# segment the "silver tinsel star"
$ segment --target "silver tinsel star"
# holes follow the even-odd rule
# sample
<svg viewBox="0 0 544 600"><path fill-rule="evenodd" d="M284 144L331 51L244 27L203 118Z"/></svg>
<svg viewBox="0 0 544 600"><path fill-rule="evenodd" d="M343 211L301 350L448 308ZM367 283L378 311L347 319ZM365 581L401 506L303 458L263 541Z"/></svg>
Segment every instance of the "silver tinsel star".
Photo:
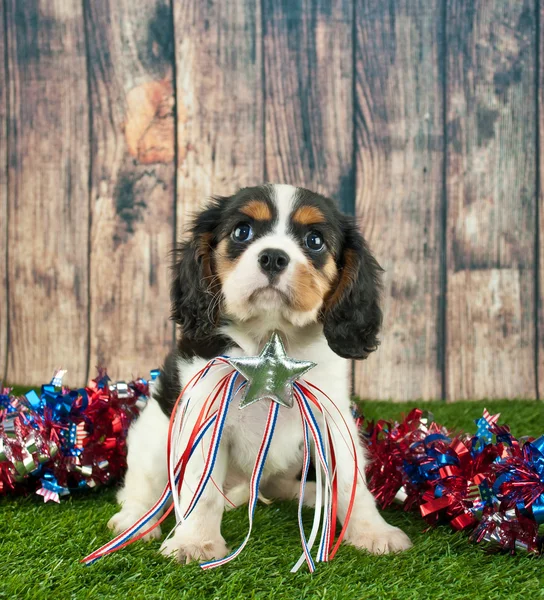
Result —
<svg viewBox="0 0 544 600"><path fill-rule="evenodd" d="M288 357L279 334L275 331L258 356L252 357L229 358L228 362L246 378L248 382L239 406L243 408L260 400L267 398L276 402L285 407L292 408L294 402L293 393L293 383L308 371L317 365L316 363L298 360Z"/></svg>

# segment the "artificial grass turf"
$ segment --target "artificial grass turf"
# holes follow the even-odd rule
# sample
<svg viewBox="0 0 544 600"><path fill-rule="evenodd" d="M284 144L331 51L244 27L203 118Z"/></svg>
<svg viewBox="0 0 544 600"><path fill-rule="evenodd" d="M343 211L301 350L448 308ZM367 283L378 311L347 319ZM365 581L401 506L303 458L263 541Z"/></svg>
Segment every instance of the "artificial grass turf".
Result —
<svg viewBox="0 0 544 600"><path fill-rule="evenodd" d="M393 509L384 511L388 521L403 528L413 540L415 547L400 555L372 556L344 545L331 563L318 565L313 576L303 567L296 575L288 572L301 551L295 503L280 503L257 507L252 538L244 551L233 563L205 573L195 564L182 566L157 554L160 542L136 543L87 567L77 561L110 539L105 523L117 510L112 488L72 496L58 504L44 503L35 495L24 498L2 498L0 502L0 598L20 599L113 598L160 599L165 598L230 600L236 598L336 599L389 598L397 599L544 598L544 560L521 553L515 556L487 554L482 546L470 544L464 533L454 533L446 526L425 532L427 525L416 515ZM364 413L369 418L397 418L415 405L430 409L438 422L459 430L474 431L474 420L480 416L485 405L491 413L502 412L501 423L508 423L516 436L530 435L537 436L544 433L544 403L519 401L393 404L381 402L364 402ZM225 514L222 532L232 548L240 543L247 532L247 511L243 508ZM312 511L305 511L306 523L311 524ZM164 532L174 523L170 519Z"/></svg>

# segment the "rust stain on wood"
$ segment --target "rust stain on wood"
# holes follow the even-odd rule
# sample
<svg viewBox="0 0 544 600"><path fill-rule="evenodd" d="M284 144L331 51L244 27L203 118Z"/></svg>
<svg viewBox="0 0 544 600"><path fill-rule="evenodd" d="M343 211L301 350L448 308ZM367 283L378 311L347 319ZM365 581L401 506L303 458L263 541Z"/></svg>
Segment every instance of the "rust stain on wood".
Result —
<svg viewBox="0 0 544 600"><path fill-rule="evenodd" d="M166 0L133 0L126 2L104 0L100 2L85 2L92 102L91 245L91 358L107 365L112 378L146 373L152 365L159 364L172 345L173 327L169 319L169 251L172 246L174 222L174 100L172 80L174 43L170 3Z"/></svg>
<svg viewBox="0 0 544 600"><path fill-rule="evenodd" d="M146 82L134 88L128 92L126 97L127 111L126 121L123 128L129 152L140 164L168 163L173 161L175 156L174 139L174 98L172 82L168 77L160 80Z"/></svg>

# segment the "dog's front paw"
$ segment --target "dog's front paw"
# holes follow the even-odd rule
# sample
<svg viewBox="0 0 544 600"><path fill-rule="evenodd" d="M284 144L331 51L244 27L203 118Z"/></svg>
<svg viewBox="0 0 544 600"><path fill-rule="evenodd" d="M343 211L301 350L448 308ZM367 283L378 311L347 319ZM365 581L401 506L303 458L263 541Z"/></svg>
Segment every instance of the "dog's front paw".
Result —
<svg viewBox="0 0 544 600"><path fill-rule="evenodd" d="M399 552L410 548L412 544L408 536L399 528L386 524L378 526L371 526L370 524L366 527L358 527L356 531L351 533L346 536L346 542L360 549L365 549L374 554L385 554L395 552Z"/></svg>
<svg viewBox="0 0 544 600"><path fill-rule="evenodd" d="M170 539L165 540L161 546L160 551L164 556L172 558L179 562L188 564L193 561L205 561L213 559L220 559L226 556L229 551L226 545L225 541L222 537L212 540L203 540L195 541L183 540L175 536Z"/></svg>
<svg viewBox="0 0 544 600"><path fill-rule="evenodd" d="M117 534L124 532L138 520L139 520L144 513L136 510L131 510L127 508L122 508L119 512L114 515L108 522L107 526ZM145 541L149 541L161 538L161 529L160 525L158 525L141 539ZM145 527L147 529L157 522L157 518L154 518L149 520Z"/></svg>

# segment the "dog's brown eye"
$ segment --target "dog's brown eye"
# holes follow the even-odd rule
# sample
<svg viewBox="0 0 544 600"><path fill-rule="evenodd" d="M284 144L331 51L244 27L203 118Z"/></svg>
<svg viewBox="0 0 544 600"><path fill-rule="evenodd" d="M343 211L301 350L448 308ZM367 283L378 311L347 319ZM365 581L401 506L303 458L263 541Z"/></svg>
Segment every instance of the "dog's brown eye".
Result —
<svg viewBox="0 0 544 600"><path fill-rule="evenodd" d="M253 235L253 231L251 226L247 223L239 223L234 229L232 233L232 239L238 242L246 242L252 239Z"/></svg>
<svg viewBox="0 0 544 600"><path fill-rule="evenodd" d="M312 230L306 234L305 239L305 244L307 248L313 251L321 251L324 247L324 241L322 235L318 231Z"/></svg>

